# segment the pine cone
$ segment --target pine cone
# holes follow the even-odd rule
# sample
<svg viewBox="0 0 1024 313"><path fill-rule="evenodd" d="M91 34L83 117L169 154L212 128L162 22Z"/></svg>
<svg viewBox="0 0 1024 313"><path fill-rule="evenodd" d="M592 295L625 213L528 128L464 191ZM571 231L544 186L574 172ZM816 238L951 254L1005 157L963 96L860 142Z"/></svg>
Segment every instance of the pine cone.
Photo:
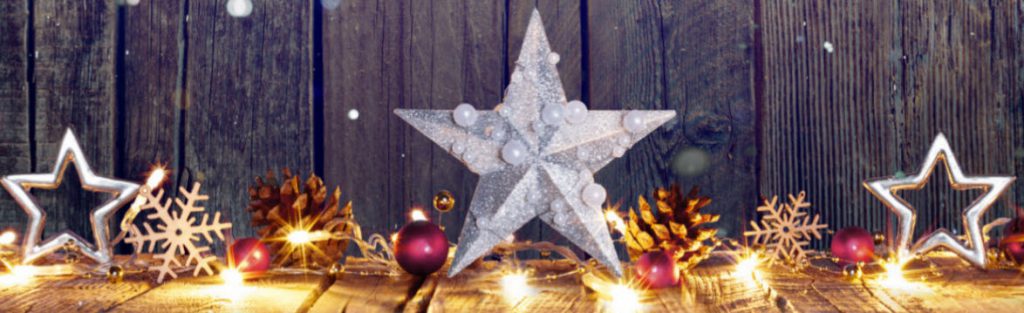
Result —
<svg viewBox="0 0 1024 313"><path fill-rule="evenodd" d="M252 217L252 225L258 227L258 233L275 257L275 263L279 266L288 266L298 262L303 266L318 267L328 267L341 259L348 246L348 240L329 239L312 242L313 247L302 253L281 250L288 250L286 239L291 230L297 227L313 232L351 235L353 227L348 222L354 219L350 202L339 210L340 188L336 188L329 198L327 194L327 189L321 179L315 175L310 175L300 190L300 177L294 176L286 167L282 172L282 180L280 184L272 172L268 172L266 178L256 177L256 184L249 188L250 202L248 209Z"/></svg>
<svg viewBox="0 0 1024 313"><path fill-rule="evenodd" d="M656 215L642 195L638 200L639 216L631 208L626 233L624 237L630 258L634 262L644 253L657 250L669 251L675 256L677 264L681 270L691 269L709 256L717 243L717 229L700 227L705 224L717 222L720 215L710 214L703 214L699 211L711 203L711 198L696 195L700 189L694 186L684 199L678 186L674 184L668 189L658 189L654 192L657 208Z"/></svg>

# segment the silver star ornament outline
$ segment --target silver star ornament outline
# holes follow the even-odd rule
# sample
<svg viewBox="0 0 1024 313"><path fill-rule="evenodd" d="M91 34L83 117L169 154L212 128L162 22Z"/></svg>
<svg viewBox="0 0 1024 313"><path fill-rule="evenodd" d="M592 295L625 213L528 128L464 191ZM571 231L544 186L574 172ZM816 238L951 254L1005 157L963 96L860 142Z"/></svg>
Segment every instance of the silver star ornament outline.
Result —
<svg viewBox="0 0 1024 313"><path fill-rule="evenodd" d="M533 10L519 57L503 100L494 110L476 110L465 103L453 110L396 109L396 114L434 142L460 160L471 171L480 175L448 274L453 276L489 251L532 219L538 217L576 245L605 265L616 275L621 276L622 270L601 207L606 197L605 189L594 182L593 174L614 159L622 156L626 150L676 115L674 110L652 111L590 111L579 101L567 101L556 67L558 56L552 53L538 12Z"/></svg>
<svg viewBox="0 0 1024 313"><path fill-rule="evenodd" d="M139 184L99 176L94 173L87 160L72 131L68 129L64 135L54 167L50 173L18 174L3 177L2 184L29 217L21 248L21 264L30 264L40 258L62 249L66 245L71 244L78 248L82 254L102 264L108 264L112 259L112 248L109 244L109 221L119 208L134 198L140 186ZM91 244L77 234L67 230L40 243L46 219L46 214L35 199L29 192L32 188L57 189L63 181L64 175L69 163L74 163L83 189L93 192L115 193L115 198L90 211L90 221L95 244Z"/></svg>
<svg viewBox="0 0 1024 313"><path fill-rule="evenodd" d="M987 263L986 249L982 232L981 217L1008 188L1015 178L1010 176L965 176L945 136L940 132L933 142L918 173L912 176L879 178L864 181L864 186L898 216L899 223L896 244L897 259L901 262L907 262L912 256L921 255L941 247L948 249L979 268L984 268ZM940 161L945 165L948 180L952 188L956 190L983 189L983 194L964 209L961 214L964 228L967 234L967 241L963 242L946 229L940 229L919 240L912 246L910 244L916 222L916 210L905 200L895 195L895 191L904 190L919 190L925 186Z"/></svg>

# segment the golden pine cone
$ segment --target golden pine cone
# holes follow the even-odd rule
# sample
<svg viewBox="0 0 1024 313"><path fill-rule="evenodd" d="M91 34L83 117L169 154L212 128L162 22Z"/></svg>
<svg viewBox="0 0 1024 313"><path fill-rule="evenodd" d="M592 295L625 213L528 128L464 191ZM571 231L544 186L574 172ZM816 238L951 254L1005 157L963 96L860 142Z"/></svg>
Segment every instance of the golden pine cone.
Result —
<svg viewBox="0 0 1024 313"><path fill-rule="evenodd" d="M275 264L282 266L292 265L297 262L303 266L318 267L327 267L341 260L349 243L347 239L341 240L332 238L310 242L313 247L302 253L289 253L286 240L289 232L297 226L311 232L351 235L353 226L348 222L354 219L350 202L339 210L340 188L336 188L329 198L327 194L327 189L321 179L315 175L311 175L300 188L299 176L293 176L289 169L285 168L282 172L282 180L280 184L272 172L268 171L266 178L256 177L254 186L249 186L250 202L248 210L251 214L252 225L259 228L257 232L275 258Z"/></svg>
<svg viewBox="0 0 1024 313"><path fill-rule="evenodd" d="M644 253L652 251L668 251L674 254L677 264L681 270L688 270L707 258L715 247L717 229L701 227L702 225L717 222L720 215L703 213L699 211L711 203L710 197L698 196L699 188L694 186L687 196L683 198L678 185L673 184L669 189L657 189L653 194L656 201L657 213L654 212L643 196L639 197L637 210L630 209L626 232L624 237L630 258L634 262Z"/></svg>

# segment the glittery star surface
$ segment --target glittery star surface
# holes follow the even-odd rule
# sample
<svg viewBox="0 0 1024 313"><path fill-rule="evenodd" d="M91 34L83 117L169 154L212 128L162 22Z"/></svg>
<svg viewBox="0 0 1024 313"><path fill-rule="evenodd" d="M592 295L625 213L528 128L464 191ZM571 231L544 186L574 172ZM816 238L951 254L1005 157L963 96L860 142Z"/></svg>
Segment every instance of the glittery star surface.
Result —
<svg viewBox="0 0 1024 313"><path fill-rule="evenodd" d="M914 255L923 254L939 247L944 247L954 252L978 267L984 268L987 260L980 218L994 203L997 198L1008 189L1016 177L990 176L965 176L945 136L940 133L934 141L924 161L921 169L916 175L905 177L890 177L865 181L864 186L898 216L899 224L895 247L900 261L907 261ZM949 183L955 190L980 189L984 191L980 198L971 203L962 213L964 230L967 236L966 244L943 228L918 241L912 248L910 244L916 220L916 211L909 203L895 195L898 190L917 190L924 187L940 161L944 161L947 170Z"/></svg>
<svg viewBox="0 0 1024 313"><path fill-rule="evenodd" d="M396 114L461 161L472 171L481 176L472 199L449 275L453 276L532 219L538 217L586 252L608 267L617 275L621 275L621 267L599 204L604 201L604 189L594 182L593 174L658 127L676 116L674 111L585 111L574 118L556 119L542 118L549 106L556 105L568 110L567 101L555 66L559 56L551 52L538 12L534 11L528 26L521 51L502 105L498 105L493 111L473 111L476 117L469 123L457 123L452 110L395 110ZM504 150L512 142L525 153L525 157L509 158Z"/></svg>

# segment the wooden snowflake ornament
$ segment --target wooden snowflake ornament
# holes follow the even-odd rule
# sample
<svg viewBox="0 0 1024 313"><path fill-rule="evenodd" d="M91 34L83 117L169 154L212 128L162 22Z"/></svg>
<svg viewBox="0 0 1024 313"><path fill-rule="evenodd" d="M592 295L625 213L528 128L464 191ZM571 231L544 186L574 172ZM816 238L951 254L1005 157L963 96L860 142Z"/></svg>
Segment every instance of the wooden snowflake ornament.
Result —
<svg viewBox="0 0 1024 313"><path fill-rule="evenodd" d="M812 216L805 211L812 204L804 202L806 195L802 190L797 197L789 195L789 203L778 206L778 197L774 195L770 201L765 199L763 205L758 207L756 211L765 213L758 222L750 221L752 230L744 232L744 236L751 237L750 245L764 245L767 255L775 259L785 261L799 266L805 264L807 253L805 249L812 239L821 239L821 230L827 229L828 225L819 222L820 216L816 214Z"/></svg>
<svg viewBox="0 0 1024 313"><path fill-rule="evenodd" d="M164 193L162 189L154 195L148 187L143 186L139 193L146 198L146 203L140 208L140 212L152 210L147 219L156 223L156 230L148 223L143 223L144 231L134 224L125 242L134 245L136 253L146 252L155 253L154 258L163 261L158 265L149 266L149 270L159 272L157 282L162 283L166 275L176 278L178 274L174 271L195 264L193 276L197 276L202 269L208 275L214 274L210 262L217 260L215 256L207 254L210 250L209 245L214 242L212 234L223 242L225 230L231 228L231 223L220 223L220 212L215 212L212 220L198 202L208 200L209 196L199 194L200 184L195 182L190 192L182 187L178 188L186 200L173 199L174 204L178 207L178 211L171 211L171 199L163 200ZM202 214L200 223L196 224L196 217L192 214ZM181 264L181 257L185 257L185 261Z"/></svg>

